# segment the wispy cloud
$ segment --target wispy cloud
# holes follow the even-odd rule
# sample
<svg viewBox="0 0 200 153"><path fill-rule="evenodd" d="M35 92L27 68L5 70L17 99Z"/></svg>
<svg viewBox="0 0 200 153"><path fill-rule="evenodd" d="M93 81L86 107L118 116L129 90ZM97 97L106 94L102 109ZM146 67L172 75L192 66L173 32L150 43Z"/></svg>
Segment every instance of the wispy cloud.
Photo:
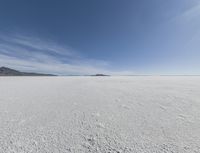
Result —
<svg viewBox="0 0 200 153"><path fill-rule="evenodd" d="M24 71L37 72L48 73L52 73L61 75L76 74L93 74L97 73L116 74L123 74L123 72L115 72L108 70L109 63L106 61L93 59L89 59L84 57L76 51L68 47L60 45L52 41L48 40L44 40L34 37L30 37L22 35L0 35L0 66L6 66L20 70ZM127 71L124 72L127 74Z"/></svg>
<svg viewBox="0 0 200 153"><path fill-rule="evenodd" d="M189 0L190 7L183 9L181 10L183 11L181 11L170 20L172 21L182 23L182 22L186 23L184 22L191 22L191 20L195 20L199 18L200 16L200 1L192 0L190 2Z"/></svg>
<svg viewBox="0 0 200 153"><path fill-rule="evenodd" d="M191 19L197 17L199 17L200 15L200 2L196 2L192 7L188 9L184 12L183 11L182 17L185 18Z"/></svg>

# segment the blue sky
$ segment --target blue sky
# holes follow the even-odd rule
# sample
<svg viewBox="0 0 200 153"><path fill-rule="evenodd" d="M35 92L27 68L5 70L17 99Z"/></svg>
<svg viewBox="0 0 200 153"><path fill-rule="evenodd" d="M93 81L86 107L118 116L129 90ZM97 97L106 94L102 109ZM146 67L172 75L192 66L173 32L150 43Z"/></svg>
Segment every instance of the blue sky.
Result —
<svg viewBox="0 0 200 153"><path fill-rule="evenodd" d="M20 0L16 1L10 0L2 0L0 3L0 66L6 66L24 71L51 73L64 75L73 74L87 74L104 73L117 75L136 74L200 74L200 6L199 0L107 0L41 0Z"/></svg>

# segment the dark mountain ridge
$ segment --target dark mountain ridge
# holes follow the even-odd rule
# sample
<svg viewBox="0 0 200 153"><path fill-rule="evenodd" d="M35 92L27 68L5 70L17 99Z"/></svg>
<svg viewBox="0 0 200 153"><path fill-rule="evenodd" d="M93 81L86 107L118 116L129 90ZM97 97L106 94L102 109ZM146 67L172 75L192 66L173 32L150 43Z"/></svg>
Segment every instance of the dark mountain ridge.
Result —
<svg viewBox="0 0 200 153"><path fill-rule="evenodd" d="M16 70L6 67L0 67L0 76L54 76L56 75L49 74L35 73L23 72Z"/></svg>
<svg viewBox="0 0 200 153"><path fill-rule="evenodd" d="M101 74L97 74L93 75L90 76L109 76L111 75Z"/></svg>

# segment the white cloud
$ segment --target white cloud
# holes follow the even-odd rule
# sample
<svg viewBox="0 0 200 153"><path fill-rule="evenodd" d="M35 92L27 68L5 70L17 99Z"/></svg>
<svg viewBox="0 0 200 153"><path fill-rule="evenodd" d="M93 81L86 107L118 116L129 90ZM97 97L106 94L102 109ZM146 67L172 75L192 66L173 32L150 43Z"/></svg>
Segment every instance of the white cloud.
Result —
<svg viewBox="0 0 200 153"><path fill-rule="evenodd" d="M200 16L200 2L198 1L191 0L190 2L189 0L190 7L187 7L189 8L183 10L177 15L172 18L171 21L180 23L181 22L182 24L188 22L188 23L192 21L190 20L195 20L199 18Z"/></svg>
<svg viewBox="0 0 200 153"><path fill-rule="evenodd" d="M101 73L118 75L119 74L130 74L131 72L115 72L107 70L107 66L109 66L108 62L100 60L92 59L85 58L77 52L73 50L68 47L64 47L55 43L51 41L45 41L37 38L17 35L13 36L8 36L2 35L0 38L0 66L5 66L23 71L35 72L46 73L50 73L62 75L75 74L80 75L85 74L92 74Z"/></svg>
<svg viewBox="0 0 200 153"><path fill-rule="evenodd" d="M199 17L200 15L200 3L199 2L197 3L192 7L184 12L182 15L184 18L190 18Z"/></svg>
<svg viewBox="0 0 200 153"><path fill-rule="evenodd" d="M40 62L32 60L21 59L4 55L0 55L0 65L8 66L9 67L19 69L23 71L39 72L48 73L52 73L61 75L70 74L92 74L100 72L105 72L105 70L89 66L76 65L68 64L63 64L53 60L51 58L45 57L44 59L48 62Z"/></svg>

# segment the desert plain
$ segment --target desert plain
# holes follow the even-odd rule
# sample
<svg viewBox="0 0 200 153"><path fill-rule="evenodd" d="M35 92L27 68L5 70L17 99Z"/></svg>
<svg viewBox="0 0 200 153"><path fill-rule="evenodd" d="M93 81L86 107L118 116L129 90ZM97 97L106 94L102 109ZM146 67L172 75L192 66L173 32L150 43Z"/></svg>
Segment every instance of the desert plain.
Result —
<svg viewBox="0 0 200 153"><path fill-rule="evenodd" d="M73 77L0 77L0 153L90 153L88 152L97 153L200 153L200 77L196 76L117 76L103 77L75 76Z"/></svg>

